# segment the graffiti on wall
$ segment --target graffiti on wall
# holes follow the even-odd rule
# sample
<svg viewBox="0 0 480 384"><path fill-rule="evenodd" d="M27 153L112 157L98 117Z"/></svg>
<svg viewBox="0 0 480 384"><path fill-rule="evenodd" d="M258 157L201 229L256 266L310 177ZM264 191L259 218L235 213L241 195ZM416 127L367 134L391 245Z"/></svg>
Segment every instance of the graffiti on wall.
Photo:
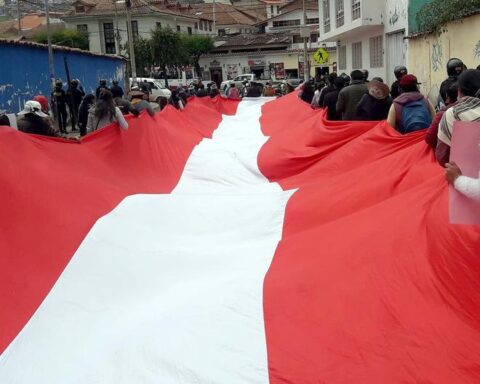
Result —
<svg viewBox="0 0 480 384"><path fill-rule="evenodd" d="M474 55L475 59L480 59L480 39L476 44L474 48Z"/></svg>
<svg viewBox="0 0 480 384"><path fill-rule="evenodd" d="M408 14L407 6L407 2L404 0L400 0L402 1L387 2L387 9L386 11L389 30L394 30L404 28L406 28L407 20L407 12Z"/></svg>
<svg viewBox="0 0 480 384"><path fill-rule="evenodd" d="M432 69L436 72L442 68L444 66L442 65L443 59L443 50L442 45L438 42L432 44L432 48L431 61Z"/></svg>

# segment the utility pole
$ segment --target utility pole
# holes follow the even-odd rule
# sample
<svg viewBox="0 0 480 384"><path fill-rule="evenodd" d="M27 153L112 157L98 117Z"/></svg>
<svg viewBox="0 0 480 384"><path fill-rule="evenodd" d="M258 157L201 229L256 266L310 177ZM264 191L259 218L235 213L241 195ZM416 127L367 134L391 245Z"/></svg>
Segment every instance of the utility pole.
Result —
<svg viewBox="0 0 480 384"><path fill-rule="evenodd" d="M305 0L303 0L303 21L304 31L303 35L304 51L304 82L308 81L310 76L308 55L307 42L308 37L307 36L307 22L306 11Z"/></svg>
<svg viewBox="0 0 480 384"><path fill-rule="evenodd" d="M49 5L48 0L45 0L45 14L46 18L47 34L48 54L49 74L50 72L51 88L53 92L55 80L55 71L54 66L53 51L51 37L50 19L49 16Z"/></svg>
<svg viewBox="0 0 480 384"><path fill-rule="evenodd" d="M217 1L213 0L213 31L216 36L216 2Z"/></svg>
<svg viewBox="0 0 480 384"><path fill-rule="evenodd" d="M135 57L133 37L132 29L131 10L131 0L126 0L125 4L126 4L127 31L128 36L129 54L131 69L132 81L132 85L137 85L137 77Z"/></svg>
<svg viewBox="0 0 480 384"><path fill-rule="evenodd" d="M18 27L18 34L20 37L21 33L21 15L20 0L17 0L17 9Z"/></svg>

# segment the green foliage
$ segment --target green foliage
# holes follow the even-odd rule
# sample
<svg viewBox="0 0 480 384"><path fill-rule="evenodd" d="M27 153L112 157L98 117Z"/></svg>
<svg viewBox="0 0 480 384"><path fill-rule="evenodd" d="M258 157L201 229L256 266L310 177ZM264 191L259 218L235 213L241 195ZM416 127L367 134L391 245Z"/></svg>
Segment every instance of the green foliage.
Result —
<svg viewBox="0 0 480 384"><path fill-rule="evenodd" d="M200 60L201 55L209 53L214 47L214 41L211 37L207 36L197 35L183 35L181 39L182 43L187 54L191 59L194 65L197 75L201 74L200 73L199 58Z"/></svg>
<svg viewBox="0 0 480 384"><path fill-rule="evenodd" d="M181 42L181 38L179 34L173 31L169 28L162 28L158 27L152 31L150 43L154 60L157 64L163 68L166 66L172 66L185 64L188 60L185 49Z"/></svg>
<svg viewBox="0 0 480 384"><path fill-rule="evenodd" d="M138 38L134 43L135 54L135 58L137 70L139 76L144 76L148 75L148 69L154 64L154 60L152 52L151 40L142 38Z"/></svg>
<svg viewBox="0 0 480 384"><path fill-rule="evenodd" d="M419 12L417 13L416 18L420 33L441 33L443 27L450 22L470 15L476 12L480 11L480 0L434 0L427 4L423 5Z"/></svg>
<svg viewBox="0 0 480 384"><path fill-rule="evenodd" d="M75 30L64 29L62 30L58 30L52 33L51 38L53 44L57 45L85 50L89 50L89 41L88 34L84 32L80 32ZM42 32L32 37L35 42L46 44L48 40L46 32Z"/></svg>

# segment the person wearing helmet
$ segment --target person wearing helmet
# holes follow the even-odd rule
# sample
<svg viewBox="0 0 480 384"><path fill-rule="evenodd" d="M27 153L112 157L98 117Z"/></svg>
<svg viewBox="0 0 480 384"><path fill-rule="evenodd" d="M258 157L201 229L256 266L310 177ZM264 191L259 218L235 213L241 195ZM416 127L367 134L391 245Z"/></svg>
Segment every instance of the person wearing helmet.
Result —
<svg viewBox="0 0 480 384"><path fill-rule="evenodd" d="M447 72L448 76L447 79L442 82L440 88L440 93L438 101L438 107L443 107L447 98L447 91L453 84L457 82L458 78L466 68L462 60L455 58L451 58L447 63Z"/></svg>
<svg viewBox="0 0 480 384"><path fill-rule="evenodd" d="M55 111L55 115L58 123L59 128L61 133L66 134L67 132L66 128L67 124L67 97L66 93L63 89L63 82L60 80L56 80L54 89L51 96L53 106Z"/></svg>
<svg viewBox="0 0 480 384"><path fill-rule="evenodd" d="M397 80L393 83L392 82L390 93L393 100L397 98L400 95L401 91L399 84L400 79L405 75L409 72L408 71L406 67L402 65L403 66L396 66L394 69L394 73Z"/></svg>
<svg viewBox="0 0 480 384"><path fill-rule="evenodd" d="M99 82L99 85L96 90L96 98L98 99L100 95L100 94L103 90L107 90L110 91L110 90L107 86L107 80L103 79L102 78Z"/></svg>
<svg viewBox="0 0 480 384"><path fill-rule="evenodd" d="M77 79L71 80L69 89L67 91L67 98L69 103L69 107L72 118L71 124L72 122L72 131L75 131L75 125L78 121L78 116L80 105L85 95L83 91L79 89L79 83Z"/></svg>
<svg viewBox="0 0 480 384"><path fill-rule="evenodd" d="M119 84L118 80L112 80L112 86L110 90L114 96L118 98L118 97L123 98L124 94L124 90L122 88Z"/></svg>

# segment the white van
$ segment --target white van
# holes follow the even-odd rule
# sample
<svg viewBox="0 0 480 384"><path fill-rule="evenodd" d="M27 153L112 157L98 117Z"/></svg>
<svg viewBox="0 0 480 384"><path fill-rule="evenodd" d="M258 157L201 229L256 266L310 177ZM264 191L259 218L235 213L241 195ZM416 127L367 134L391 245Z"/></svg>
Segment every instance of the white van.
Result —
<svg viewBox="0 0 480 384"><path fill-rule="evenodd" d="M149 89L149 98L151 102L158 102L159 97L164 97L170 99L171 95L171 91L163 86L163 84L157 79L141 77L137 77L137 86L139 86L143 83L146 83ZM132 85L134 79L130 78L130 88Z"/></svg>

